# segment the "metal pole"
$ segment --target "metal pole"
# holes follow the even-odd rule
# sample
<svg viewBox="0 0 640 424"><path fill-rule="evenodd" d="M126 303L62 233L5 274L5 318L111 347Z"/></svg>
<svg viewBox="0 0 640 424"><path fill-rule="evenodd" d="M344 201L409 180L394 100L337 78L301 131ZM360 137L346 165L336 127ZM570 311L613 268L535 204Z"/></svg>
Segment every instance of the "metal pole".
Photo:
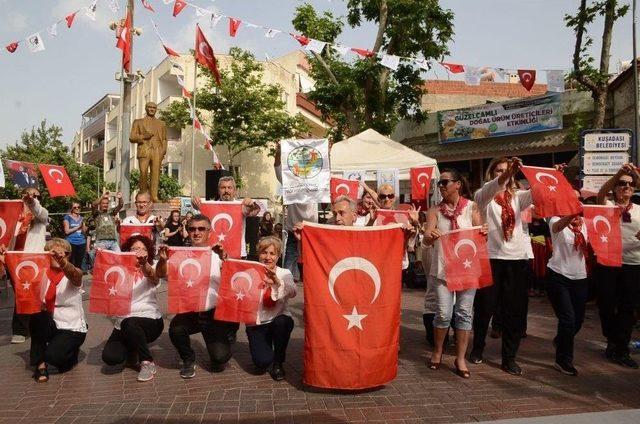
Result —
<svg viewBox="0 0 640 424"><path fill-rule="evenodd" d="M636 5L637 1L633 0L632 7L632 16L633 56L632 67L633 65L634 83L634 124L635 154L636 166L640 166L640 146L638 142L638 138L640 126L639 94L638 68L637 51L636 21L637 17L636 12Z"/></svg>
<svg viewBox="0 0 640 424"><path fill-rule="evenodd" d="M196 111L196 102L197 80L197 62L194 55L193 87L192 96L193 96L192 113L192 129L191 152L191 167L190 188L191 186L190 195L192 199L194 196L194 186L195 182L194 178L195 164L195 135L196 131L195 127Z"/></svg>
<svg viewBox="0 0 640 424"><path fill-rule="evenodd" d="M131 93L132 83L123 67L122 69L121 80L122 87L121 108L121 130L120 183L120 192L122 192L123 202L127 205L130 201L130 185L129 181L130 169L130 144L129 140L131 120ZM134 28L134 0L128 0L127 13L131 12L131 27ZM130 66L132 70L133 58L133 48L134 30L130 35L131 51Z"/></svg>

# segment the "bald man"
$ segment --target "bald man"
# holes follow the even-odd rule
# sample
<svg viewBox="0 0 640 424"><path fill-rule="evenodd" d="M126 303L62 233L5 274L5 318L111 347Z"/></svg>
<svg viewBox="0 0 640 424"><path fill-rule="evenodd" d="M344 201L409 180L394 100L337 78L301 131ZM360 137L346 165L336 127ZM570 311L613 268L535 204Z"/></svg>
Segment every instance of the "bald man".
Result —
<svg viewBox="0 0 640 424"><path fill-rule="evenodd" d="M145 105L146 117L134 120L131 131L130 138L130 142L138 145L137 152L137 156L140 172L139 193L150 193L152 202L158 203L159 178L162 162L167 150L167 133L165 123L155 117L157 110L157 106L154 102L149 102ZM151 175L150 190L149 189L149 170Z"/></svg>

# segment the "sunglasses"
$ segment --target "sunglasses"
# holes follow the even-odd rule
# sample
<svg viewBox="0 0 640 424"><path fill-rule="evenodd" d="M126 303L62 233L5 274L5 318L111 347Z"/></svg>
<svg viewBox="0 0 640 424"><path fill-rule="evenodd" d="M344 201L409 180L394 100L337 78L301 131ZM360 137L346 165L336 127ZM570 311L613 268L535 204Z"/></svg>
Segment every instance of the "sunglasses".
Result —
<svg viewBox="0 0 640 424"><path fill-rule="evenodd" d="M631 181L622 181L618 180L616 184L617 187L633 187L633 182Z"/></svg>
<svg viewBox="0 0 640 424"><path fill-rule="evenodd" d="M189 232L194 232L198 231L201 232L205 232L210 231L210 228L204 226L200 226L198 227L188 227L187 230Z"/></svg>
<svg viewBox="0 0 640 424"><path fill-rule="evenodd" d="M451 179L440 179L437 184L438 186L443 187L447 186L449 183L450 182L455 182L459 180Z"/></svg>
<svg viewBox="0 0 640 424"><path fill-rule="evenodd" d="M393 194L379 194L378 196L380 200L390 199L390 200L395 198L395 194L391 193Z"/></svg>

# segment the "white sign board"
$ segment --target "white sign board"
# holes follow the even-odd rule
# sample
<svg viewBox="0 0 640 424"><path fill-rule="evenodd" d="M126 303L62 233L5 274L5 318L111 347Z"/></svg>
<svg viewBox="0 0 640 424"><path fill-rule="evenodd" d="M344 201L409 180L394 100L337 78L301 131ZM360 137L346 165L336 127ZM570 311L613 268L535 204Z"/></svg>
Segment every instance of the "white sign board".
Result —
<svg viewBox="0 0 640 424"><path fill-rule="evenodd" d="M609 152L585 153L583 160L583 173L589 175L613 175L625 164L629 162L629 156L626 152Z"/></svg>
<svg viewBox="0 0 640 424"><path fill-rule="evenodd" d="M590 192L597 193L605 182L612 176L609 175L591 175L583 177L583 184L582 189Z"/></svg>
<svg viewBox="0 0 640 424"><path fill-rule="evenodd" d="M631 135L628 133L588 133L584 135L584 151L628 151L631 146Z"/></svg>

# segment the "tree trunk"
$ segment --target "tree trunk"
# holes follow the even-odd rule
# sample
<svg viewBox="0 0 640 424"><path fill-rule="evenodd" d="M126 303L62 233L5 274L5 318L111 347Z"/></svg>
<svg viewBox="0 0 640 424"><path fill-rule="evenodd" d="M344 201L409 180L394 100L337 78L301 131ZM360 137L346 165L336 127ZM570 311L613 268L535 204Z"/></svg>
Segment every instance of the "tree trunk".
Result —
<svg viewBox="0 0 640 424"><path fill-rule="evenodd" d="M606 107L608 96L608 91L606 86L603 90L598 92L594 92L593 97L595 105L594 115L593 119L592 128L600 129L604 128L606 115Z"/></svg>
<svg viewBox="0 0 640 424"><path fill-rule="evenodd" d="M386 91L386 81L389 75L388 69L386 68L378 74L379 83L376 87L372 76L368 76L365 81L364 92L365 103L364 108L364 119L366 127L371 128L373 125L373 121L376 111L384 110L384 97L381 90L384 88ZM381 0L380 5L378 28L374 46L372 51L377 54L381 49L388 20L388 5L386 0Z"/></svg>

